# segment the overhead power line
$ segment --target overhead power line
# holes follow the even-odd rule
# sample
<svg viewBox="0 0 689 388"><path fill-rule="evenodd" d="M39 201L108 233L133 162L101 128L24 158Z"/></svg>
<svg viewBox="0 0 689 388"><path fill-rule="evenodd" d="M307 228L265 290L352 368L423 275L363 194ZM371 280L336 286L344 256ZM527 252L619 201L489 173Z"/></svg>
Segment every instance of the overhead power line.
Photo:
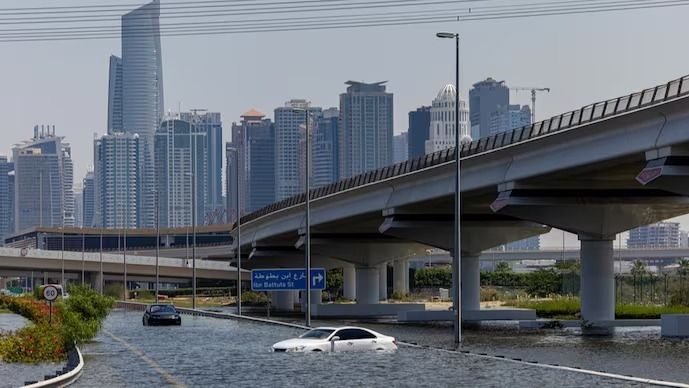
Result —
<svg viewBox="0 0 689 388"><path fill-rule="evenodd" d="M499 7L484 7L485 11L477 12L477 8L458 10L455 15L448 11L436 10L421 12L404 12L362 15L334 15L309 18L276 18L256 19L249 23L240 20L220 22L206 21L202 23L176 23L181 25L162 25L160 36L181 36L235 34L266 32L321 30L366 27L374 27L464 21L508 19L558 15L582 14L642 9L675 7L689 5L689 0L661 0L643 1L637 0L597 1L594 6L591 1L581 0L579 1L549 2L549 7L536 3ZM18 34L8 30L0 30L0 42L16 42L70 40L101 39L119 38L121 34L116 31L106 29L76 30L72 31L43 29L41 32L27 31ZM133 35L150 35L151 31L144 29L124 33Z"/></svg>

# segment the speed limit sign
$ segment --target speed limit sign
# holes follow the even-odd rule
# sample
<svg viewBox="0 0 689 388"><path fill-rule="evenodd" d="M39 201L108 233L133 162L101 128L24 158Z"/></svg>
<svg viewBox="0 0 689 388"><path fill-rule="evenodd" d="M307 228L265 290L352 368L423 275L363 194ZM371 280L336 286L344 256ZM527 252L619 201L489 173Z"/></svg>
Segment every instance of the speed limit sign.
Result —
<svg viewBox="0 0 689 388"><path fill-rule="evenodd" d="M43 291L43 295L45 299L51 302L57 299L58 295L58 291L56 287L54 286L46 286Z"/></svg>

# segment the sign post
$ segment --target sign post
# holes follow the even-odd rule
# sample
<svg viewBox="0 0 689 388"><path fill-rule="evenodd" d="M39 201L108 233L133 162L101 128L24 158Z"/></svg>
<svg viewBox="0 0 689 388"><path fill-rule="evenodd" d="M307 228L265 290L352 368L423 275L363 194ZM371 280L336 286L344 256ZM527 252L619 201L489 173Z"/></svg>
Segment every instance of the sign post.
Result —
<svg viewBox="0 0 689 388"><path fill-rule="evenodd" d="M307 289L307 283L306 270L303 268L292 268L288 269L259 269L251 271L251 286L253 291L294 291ZM312 290L322 290L326 288L326 272L324 268L312 268L310 272L310 277L311 283L309 288Z"/></svg>
<svg viewBox="0 0 689 388"><path fill-rule="evenodd" d="M57 299L58 295L58 291L56 287L51 285L44 287L43 294L44 298L49 301L49 323L52 323L52 307L53 301Z"/></svg>

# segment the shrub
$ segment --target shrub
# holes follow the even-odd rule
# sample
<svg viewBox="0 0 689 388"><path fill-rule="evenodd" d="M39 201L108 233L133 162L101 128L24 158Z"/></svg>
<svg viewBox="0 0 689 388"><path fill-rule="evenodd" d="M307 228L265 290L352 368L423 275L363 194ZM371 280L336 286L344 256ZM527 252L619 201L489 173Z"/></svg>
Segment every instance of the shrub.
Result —
<svg viewBox="0 0 689 388"><path fill-rule="evenodd" d="M242 304L249 305L260 306L264 306L268 304L269 300L268 296L264 293L259 292L247 291L248 292L243 292L241 298Z"/></svg>
<svg viewBox="0 0 689 388"><path fill-rule="evenodd" d="M124 293L124 285L120 283L113 283L106 285L104 289L104 294L107 296L117 299L121 299Z"/></svg>
<svg viewBox="0 0 689 388"><path fill-rule="evenodd" d="M526 289L527 293L534 296L543 297L556 293L559 291L561 284L561 276L554 269L540 269L531 273L527 274L526 281Z"/></svg>
<svg viewBox="0 0 689 388"><path fill-rule="evenodd" d="M414 275L415 287L421 288L426 287L437 287L450 288L452 284L452 272L450 267L434 267L430 268L425 268L417 270Z"/></svg>
<svg viewBox="0 0 689 388"><path fill-rule="evenodd" d="M55 328L44 322L40 324L29 326L16 331L13 335L3 338L0 342L0 354L5 362L12 362L35 363L49 361L59 361L65 357L64 339L62 338L61 333L55 331Z"/></svg>

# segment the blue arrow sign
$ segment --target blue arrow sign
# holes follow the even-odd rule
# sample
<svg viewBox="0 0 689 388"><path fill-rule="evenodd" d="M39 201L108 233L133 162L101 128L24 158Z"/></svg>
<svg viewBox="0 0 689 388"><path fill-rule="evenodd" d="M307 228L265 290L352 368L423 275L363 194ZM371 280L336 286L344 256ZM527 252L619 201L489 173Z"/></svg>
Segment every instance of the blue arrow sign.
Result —
<svg viewBox="0 0 689 388"><path fill-rule="evenodd" d="M302 268L294 268L290 269L260 269L251 271L252 276L251 285L253 291L275 291L302 290L306 290L306 271ZM311 290L321 290L325 289L326 281L326 273L324 268L311 268Z"/></svg>

